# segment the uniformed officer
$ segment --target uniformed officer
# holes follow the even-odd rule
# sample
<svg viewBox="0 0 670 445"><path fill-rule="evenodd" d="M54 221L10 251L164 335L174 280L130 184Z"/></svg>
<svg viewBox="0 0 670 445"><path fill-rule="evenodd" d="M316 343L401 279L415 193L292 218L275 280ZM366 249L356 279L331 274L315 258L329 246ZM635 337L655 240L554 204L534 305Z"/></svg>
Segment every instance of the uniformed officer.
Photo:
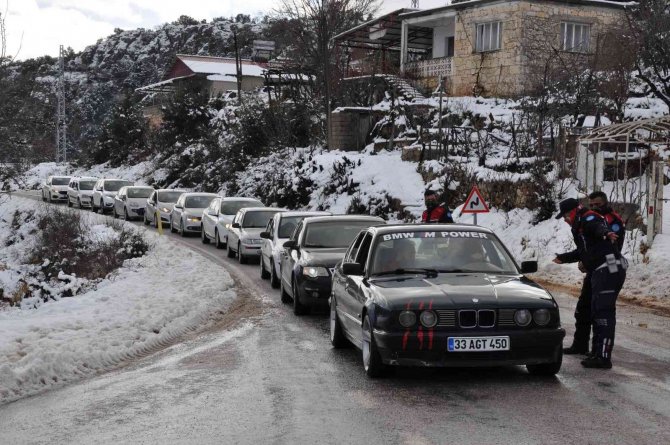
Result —
<svg viewBox="0 0 670 445"><path fill-rule="evenodd" d="M586 273L580 295L575 310L575 331L572 346L563 349L565 354L585 354L589 353L589 340L591 333L592 318L591 315L591 273L585 270L580 262L580 270ZM616 242L618 251L621 252L623 247L625 236L625 225L622 218L609 205L607 195L601 191L597 191L589 194L589 206L591 210L603 216L611 232L614 232L617 236ZM596 350L592 343L591 354Z"/></svg>
<svg viewBox="0 0 670 445"><path fill-rule="evenodd" d="M438 204L438 200L437 193L431 189L427 189L424 193L424 197L426 208L422 215L422 223L453 223L452 212L446 205L445 203Z"/></svg>
<svg viewBox="0 0 670 445"><path fill-rule="evenodd" d="M605 220L600 214L585 208L573 197L560 202L560 209L557 219L563 218L571 227L576 247L573 251L557 255L553 261L558 264L568 263L580 261L589 276L592 298L591 317L594 339L594 354L581 362L584 367L608 369L612 368L611 357L614 342L616 318L615 307L616 300L625 280L627 263L618 250L617 245L612 242L617 240L617 234L611 231Z"/></svg>

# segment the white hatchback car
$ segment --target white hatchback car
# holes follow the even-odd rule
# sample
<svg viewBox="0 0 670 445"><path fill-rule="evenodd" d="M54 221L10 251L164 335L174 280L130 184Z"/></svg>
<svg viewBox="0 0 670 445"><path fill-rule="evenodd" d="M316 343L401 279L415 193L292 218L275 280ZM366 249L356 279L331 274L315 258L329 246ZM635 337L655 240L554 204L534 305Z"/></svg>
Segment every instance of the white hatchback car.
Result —
<svg viewBox="0 0 670 445"><path fill-rule="evenodd" d="M272 287L279 288L280 284L278 271L279 273L281 255L284 250L283 244L288 241L293 231L304 218L314 216L329 216L333 213L322 211L288 211L275 214L266 227L265 231L260 233L261 241L260 274L262 279L270 278Z"/></svg>
<svg viewBox="0 0 670 445"><path fill-rule="evenodd" d="M261 202L253 198L233 197L219 197L214 200L203 214L202 225L202 242L206 244L213 240L217 248L226 248L227 244L228 235L233 219L239 210L243 208L264 206Z"/></svg>
<svg viewBox="0 0 670 445"><path fill-rule="evenodd" d="M104 214L108 210L112 210L114 206L114 198L120 189L125 186L132 186L134 182L120 179L100 179L94 186L91 203L91 210L95 212L99 211Z"/></svg>
<svg viewBox="0 0 670 445"><path fill-rule="evenodd" d="M77 177L71 179L68 188L68 207L76 206L80 208L87 208L91 206L91 199L94 187L98 179L93 177Z"/></svg>
<svg viewBox="0 0 670 445"><path fill-rule="evenodd" d="M153 224L154 227L158 228L158 223L160 219L162 225L167 226L170 222L170 215L174 205L182 194L187 192L185 190L169 189L160 189L153 192L146 201L146 205L144 215L144 224L146 225Z"/></svg>
<svg viewBox="0 0 670 445"><path fill-rule="evenodd" d="M125 220L130 220L144 217L146 202L147 198L151 195L154 190L153 187L145 186L127 186L121 188L114 199L113 216L115 217L123 216Z"/></svg>
<svg viewBox="0 0 670 445"><path fill-rule="evenodd" d="M250 207L239 210L234 219L228 234L227 255L230 259L237 255L240 264L246 264L250 258L259 258L261 249L261 240L260 233L266 228L269 221L276 213L286 211L286 209L273 208L269 207Z"/></svg>
<svg viewBox="0 0 670 445"><path fill-rule="evenodd" d="M170 216L170 228L172 232L179 232L180 236L185 236L189 233L198 233L201 231L202 217L204 211L218 195L211 193L188 192L181 195L173 207Z"/></svg>
<svg viewBox="0 0 670 445"><path fill-rule="evenodd" d="M66 176L49 176L42 188L41 192L43 201L54 202L67 201L68 197L68 186L72 177Z"/></svg>

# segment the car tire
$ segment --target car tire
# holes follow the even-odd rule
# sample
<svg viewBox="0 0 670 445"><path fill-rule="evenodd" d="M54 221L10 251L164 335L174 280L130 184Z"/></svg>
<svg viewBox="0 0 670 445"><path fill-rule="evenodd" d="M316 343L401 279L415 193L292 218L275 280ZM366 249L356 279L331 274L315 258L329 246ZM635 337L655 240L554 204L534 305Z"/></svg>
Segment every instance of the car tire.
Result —
<svg viewBox="0 0 670 445"><path fill-rule="evenodd" d="M285 304L291 303L292 299L289 294L285 291L283 280L280 279L280 288L281 302Z"/></svg>
<svg viewBox="0 0 670 445"><path fill-rule="evenodd" d="M210 244L210 239L208 238L204 229L204 227L202 227L201 234L201 240L203 244Z"/></svg>
<svg viewBox="0 0 670 445"><path fill-rule="evenodd" d="M51 198L51 193L49 193L48 200L49 203L53 203L52 196Z"/></svg>
<svg viewBox="0 0 670 445"><path fill-rule="evenodd" d="M180 219L180 223L179 225L178 232L181 237L186 237L186 231L185 233L184 223L183 219Z"/></svg>
<svg viewBox="0 0 670 445"><path fill-rule="evenodd" d="M383 364L383 363L375 342L369 316L366 314L363 321L362 328L362 348L361 348L364 370L367 376L371 378L376 378L381 377L387 372L387 366Z"/></svg>
<svg viewBox="0 0 670 445"><path fill-rule="evenodd" d="M112 210L112 215L114 219L118 218L118 215L116 211L116 207L114 206Z"/></svg>
<svg viewBox="0 0 670 445"><path fill-rule="evenodd" d="M174 228L174 224L173 224L174 222L172 218L170 220L170 230L172 233L176 233L176 229Z"/></svg>
<svg viewBox="0 0 670 445"><path fill-rule="evenodd" d="M310 308L299 301L299 295L294 283L292 284L293 300L293 311L294 315L299 316L308 314L310 312Z"/></svg>
<svg viewBox="0 0 670 445"><path fill-rule="evenodd" d="M280 287L280 283L279 278L277 275L276 270L274 264L274 259L271 259L271 260L270 283L272 288L276 288L275 289Z"/></svg>
<svg viewBox="0 0 670 445"><path fill-rule="evenodd" d="M230 245L227 245L227 257L230 258L234 258L236 254L235 253L231 248Z"/></svg>
<svg viewBox="0 0 670 445"><path fill-rule="evenodd" d="M124 208L124 220L126 221L130 221L131 219L126 208Z"/></svg>
<svg viewBox="0 0 670 445"><path fill-rule="evenodd" d="M42 200L43 202L47 202L47 200L44 194L44 192L42 192Z"/></svg>
<svg viewBox="0 0 670 445"><path fill-rule="evenodd" d="M82 205L81 200L79 197L77 201L78 205L78 208L81 209L82 209Z"/></svg>
<svg viewBox="0 0 670 445"><path fill-rule="evenodd" d="M529 374L536 376L554 376L559 372L562 365L562 354L563 356L562 348L559 348L559 353L558 360L554 362L550 363L538 364L530 365L526 365Z"/></svg>
<svg viewBox="0 0 670 445"><path fill-rule="evenodd" d="M154 220L153 223L154 228L158 229L159 219L160 217L157 212L154 216Z"/></svg>
<svg viewBox="0 0 670 445"><path fill-rule="evenodd" d="M330 310L330 338L331 344L334 348L338 349L346 347L349 343L345 336L343 332L342 326L336 311L335 299L331 295Z"/></svg>
<svg viewBox="0 0 670 445"><path fill-rule="evenodd" d="M67 201L67 206L70 208L74 207L73 206L71 199L68 196Z"/></svg>
<svg viewBox="0 0 670 445"><path fill-rule="evenodd" d="M238 243L237 256L238 254L238 260L240 264L247 264L248 262L248 260L246 256L241 253L241 243Z"/></svg>
<svg viewBox="0 0 670 445"><path fill-rule="evenodd" d="M147 217L147 215L146 210L143 216L143 222L145 226L149 226L150 223Z"/></svg>
<svg viewBox="0 0 670 445"><path fill-rule="evenodd" d="M266 270L264 266L263 257L262 252L260 258L259 264L260 262L260 278L263 279L267 279L270 277L270 273Z"/></svg>
<svg viewBox="0 0 670 445"><path fill-rule="evenodd" d="M215 241L214 243L216 248L219 249L223 249L227 247L226 245L222 243L220 239L218 230L215 229Z"/></svg>

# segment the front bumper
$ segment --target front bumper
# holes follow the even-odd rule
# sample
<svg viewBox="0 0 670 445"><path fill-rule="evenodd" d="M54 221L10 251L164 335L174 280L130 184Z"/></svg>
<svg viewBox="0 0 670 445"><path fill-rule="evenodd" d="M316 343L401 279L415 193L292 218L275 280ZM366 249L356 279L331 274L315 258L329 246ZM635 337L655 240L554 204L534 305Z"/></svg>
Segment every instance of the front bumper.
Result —
<svg viewBox="0 0 670 445"><path fill-rule="evenodd" d="M68 196L67 193L63 194L58 192L51 192L50 194L52 202L53 201L66 201L68 200Z"/></svg>
<svg viewBox="0 0 670 445"><path fill-rule="evenodd" d="M145 209L143 208L135 208L129 207L128 210L129 216L136 216L140 217L144 216Z"/></svg>
<svg viewBox="0 0 670 445"><path fill-rule="evenodd" d="M296 291L298 294L298 301L303 304L311 306L320 306L327 307L329 303L328 302L332 289L332 280L330 276L322 277L311 278L301 277L297 280L296 287Z"/></svg>
<svg viewBox="0 0 670 445"><path fill-rule="evenodd" d="M240 254L245 256L246 257L260 257L261 251L261 244L257 244L249 245L241 244L241 246L240 250L241 250Z"/></svg>
<svg viewBox="0 0 670 445"><path fill-rule="evenodd" d="M187 220L185 221L184 230L186 232L199 233L202 229L202 222L200 221L191 221Z"/></svg>
<svg viewBox="0 0 670 445"><path fill-rule="evenodd" d="M548 329L516 330L498 330L489 332L433 331L426 329L422 331L412 331L407 335L403 332L387 332L375 329L374 338L384 364L403 366L449 367L479 367L552 363L557 361L561 353L565 331L561 328L550 328ZM473 352L448 352L447 347L447 338L459 336L467 337L486 336L510 336L510 351Z"/></svg>

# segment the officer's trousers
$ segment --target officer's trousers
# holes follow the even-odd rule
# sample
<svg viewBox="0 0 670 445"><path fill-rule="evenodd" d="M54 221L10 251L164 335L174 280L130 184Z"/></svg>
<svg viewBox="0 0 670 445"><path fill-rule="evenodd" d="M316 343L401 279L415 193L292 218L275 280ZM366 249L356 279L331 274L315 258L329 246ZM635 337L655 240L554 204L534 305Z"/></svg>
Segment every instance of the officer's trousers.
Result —
<svg viewBox="0 0 670 445"><path fill-rule="evenodd" d="M592 281L591 283L592 272L587 272L583 282L583 285L577 303L574 315L575 317L575 331L574 335L573 346L579 349L588 350L591 333L592 319L591 309L592 299Z"/></svg>
<svg viewBox="0 0 670 445"><path fill-rule="evenodd" d="M592 272L591 277L591 284L592 298L591 307L595 355L604 359L610 360L614 343L616 320L616 300L626 278L626 271L619 265L616 272L610 272L607 267L600 268Z"/></svg>

